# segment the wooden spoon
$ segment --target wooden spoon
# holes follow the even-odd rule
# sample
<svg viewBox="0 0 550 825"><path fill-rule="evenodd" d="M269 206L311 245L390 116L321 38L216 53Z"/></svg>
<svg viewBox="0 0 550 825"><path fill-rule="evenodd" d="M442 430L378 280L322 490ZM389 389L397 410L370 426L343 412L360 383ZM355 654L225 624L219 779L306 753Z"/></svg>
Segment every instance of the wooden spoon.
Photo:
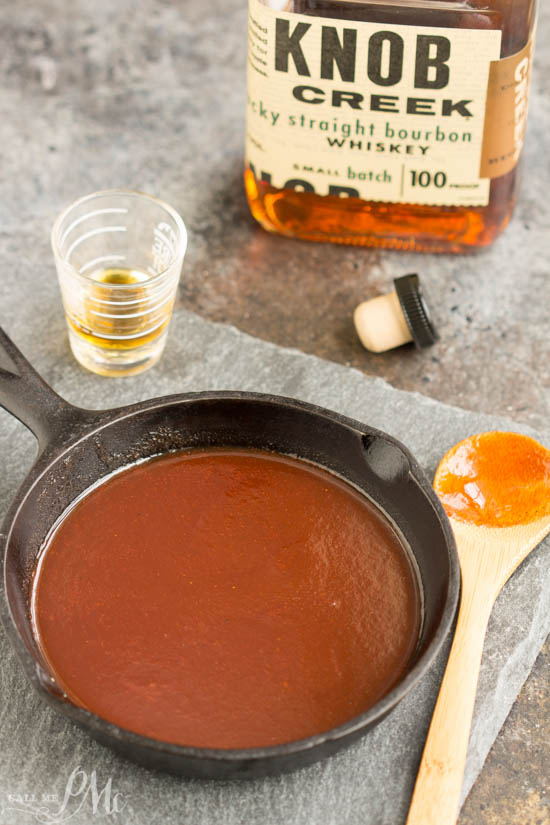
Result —
<svg viewBox="0 0 550 825"><path fill-rule="evenodd" d="M520 564L550 531L550 451L532 439L513 433L485 433L460 442L445 455L436 473L434 486L448 514L456 539L462 575L461 601L454 639L425 746L406 825L454 825L458 817L463 776L485 634L492 608L501 589Z"/></svg>

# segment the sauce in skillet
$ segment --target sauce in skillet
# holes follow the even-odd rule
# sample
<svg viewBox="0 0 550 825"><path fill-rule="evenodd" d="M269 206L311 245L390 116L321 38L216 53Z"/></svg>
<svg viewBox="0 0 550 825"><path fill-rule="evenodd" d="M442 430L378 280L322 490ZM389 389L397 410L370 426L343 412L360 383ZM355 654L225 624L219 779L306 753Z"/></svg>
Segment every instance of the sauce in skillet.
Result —
<svg viewBox="0 0 550 825"><path fill-rule="evenodd" d="M408 556L386 518L360 494L334 476L304 462L254 450L209 450L173 454L145 462L115 475L86 495L59 521L44 548L35 574L32 605L36 634L53 676L72 701L123 727L154 738L185 745L222 748L268 746L311 736L350 720L380 699L404 674L418 639L420 619L419 589Z"/></svg>

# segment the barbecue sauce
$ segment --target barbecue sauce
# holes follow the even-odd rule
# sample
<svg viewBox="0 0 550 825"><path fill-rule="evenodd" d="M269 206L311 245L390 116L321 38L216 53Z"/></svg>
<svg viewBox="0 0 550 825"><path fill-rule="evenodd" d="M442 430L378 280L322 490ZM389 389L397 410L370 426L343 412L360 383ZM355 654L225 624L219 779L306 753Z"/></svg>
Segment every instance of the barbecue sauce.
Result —
<svg viewBox="0 0 550 825"><path fill-rule="evenodd" d="M243 748L274 745L305 738L345 723L377 702L404 675L418 640L420 617L419 589L409 556L387 519L360 493L331 474L305 462L259 451L223 449L172 454L148 461L114 475L83 497L57 524L44 547L35 573L32 608L36 633L47 665L69 700L126 729L172 743L215 748Z"/></svg>
<svg viewBox="0 0 550 825"><path fill-rule="evenodd" d="M459 443L446 455L435 476L434 487L448 515L459 521L485 527L509 527L531 523L550 515L550 451L533 439L513 432L489 432L471 437Z"/></svg>

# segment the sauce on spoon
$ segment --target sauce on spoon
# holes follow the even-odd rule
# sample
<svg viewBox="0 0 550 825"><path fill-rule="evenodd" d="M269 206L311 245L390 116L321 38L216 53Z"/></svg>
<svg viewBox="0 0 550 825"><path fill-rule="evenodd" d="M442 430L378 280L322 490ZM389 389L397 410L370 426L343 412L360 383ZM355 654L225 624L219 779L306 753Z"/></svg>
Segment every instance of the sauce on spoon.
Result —
<svg viewBox="0 0 550 825"><path fill-rule="evenodd" d="M459 443L446 454L435 475L434 487L448 515L458 521L486 527L510 527L535 522L550 515L550 451L534 440L526 436L510 432L490 432L473 436Z"/></svg>

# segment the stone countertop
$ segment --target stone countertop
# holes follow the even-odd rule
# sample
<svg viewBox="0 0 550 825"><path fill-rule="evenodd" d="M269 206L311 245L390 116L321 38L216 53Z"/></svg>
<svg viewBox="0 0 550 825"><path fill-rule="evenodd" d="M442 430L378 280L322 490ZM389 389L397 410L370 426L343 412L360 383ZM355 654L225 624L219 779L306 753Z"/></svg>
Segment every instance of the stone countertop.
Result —
<svg viewBox="0 0 550 825"><path fill-rule="evenodd" d="M100 188L128 185L168 199L184 215L191 234L179 301L208 318L232 323L252 334L358 368L371 375L382 376L396 386L468 408L503 415L547 431L550 394L550 341L548 337L550 218L547 191L550 181L547 136L550 127L549 62L550 9L542 7L521 200L512 225L492 249L472 257L436 257L308 244L268 235L249 218L242 187L246 0L170 3L165 0L145 0L137 7L128 0L64 3L60 0L38 0L33 5L2 3L0 133L2 146L0 228L5 276L21 290L20 322L26 323L38 343L61 333L60 307L51 290L54 269L48 243L49 228L58 211L77 197ZM542 653L461 814L460 825L545 825L550 822L550 802L547 795L550 731L550 713L547 696L550 658L548 649ZM417 353L412 347L381 356L366 354L356 339L351 321L352 308L361 300L387 290L393 276L419 270L429 291L442 339L430 352ZM49 363L37 345L34 361L39 369Z"/></svg>

